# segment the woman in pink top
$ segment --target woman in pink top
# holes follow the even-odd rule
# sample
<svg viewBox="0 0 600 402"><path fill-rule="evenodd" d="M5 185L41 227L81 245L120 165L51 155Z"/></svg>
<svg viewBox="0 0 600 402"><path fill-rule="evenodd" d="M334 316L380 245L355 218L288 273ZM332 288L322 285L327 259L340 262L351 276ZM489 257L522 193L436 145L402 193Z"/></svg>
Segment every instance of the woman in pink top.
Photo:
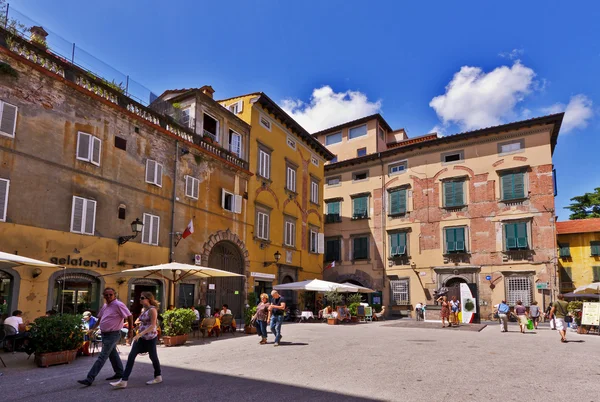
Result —
<svg viewBox="0 0 600 402"><path fill-rule="evenodd" d="M133 339L132 346L124 373L122 379L116 382L109 383L116 388L127 388L128 377L131 373L136 358L139 353L148 353L153 365L154 371L154 379L147 382L148 385L157 384L162 382L161 370L156 348L157 344L157 321L159 302L155 300L154 295L150 292L142 292L140 299L143 309L136 323L140 325L138 334Z"/></svg>

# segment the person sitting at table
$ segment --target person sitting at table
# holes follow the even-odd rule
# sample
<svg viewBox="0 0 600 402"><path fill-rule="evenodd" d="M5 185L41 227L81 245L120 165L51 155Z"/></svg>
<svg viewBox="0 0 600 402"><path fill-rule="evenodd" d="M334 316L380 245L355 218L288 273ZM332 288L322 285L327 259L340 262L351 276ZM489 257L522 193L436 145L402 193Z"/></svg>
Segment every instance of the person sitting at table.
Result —
<svg viewBox="0 0 600 402"><path fill-rule="evenodd" d="M343 322L347 322L351 321L351 317L347 307L343 306L339 306L338 308L337 306L337 317L338 321Z"/></svg>
<svg viewBox="0 0 600 402"><path fill-rule="evenodd" d="M232 313L230 309L229 309L227 304L223 304L222 308L219 314L219 317L221 317L227 314L233 315L232 314Z"/></svg>
<svg viewBox="0 0 600 402"><path fill-rule="evenodd" d="M30 337L30 333L26 331L26 326L29 322L24 322L22 316L22 310L16 310L12 312L12 316L5 319L4 321L4 325L10 325L15 331L13 343L13 349L15 350L17 349L16 344L17 340L23 340L23 347L27 344Z"/></svg>
<svg viewBox="0 0 600 402"><path fill-rule="evenodd" d="M84 311L82 320L83 322L83 326L85 330L84 341L81 347L78 351L78 355L90 356L89 346L91 338L89 332L90 329L93 328L97 321L97 318L93 316L90 311ZM91 335L94 336L96 335Z"/></svg>
<svg viewBox="0 0 600 402"><path fill-rule="evenodd" d="M196 318L194 319L197 321L201 320L200 319L200 314L198 310L193 306L190 307L190 308L194 313Z"/></svg>

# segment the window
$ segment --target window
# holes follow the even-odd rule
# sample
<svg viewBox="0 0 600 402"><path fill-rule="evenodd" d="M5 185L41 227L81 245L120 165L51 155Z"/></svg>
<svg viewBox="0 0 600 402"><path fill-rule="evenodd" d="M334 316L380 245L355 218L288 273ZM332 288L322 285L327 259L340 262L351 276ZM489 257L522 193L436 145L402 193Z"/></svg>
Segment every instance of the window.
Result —
<svg viewBox="0 0 600 402"><path fill-rule="evenodd" d="M593 266L592 269L593 277L592 282L600 282L600 266Z"/></svg>
<svg viewBox="0 0 600 402"><path fill-rule="evenodd" d="M206 136L210 138L214 141L219 143L219 121L214 117L204 112L203 119L203 136Z"/></svg>
<svg viewBox="0 0 600 402"><path fill-rule="evenodd" d="M349 131L349 139L351 139L361 137L367 135L367 124L352 128Z"/></svg>
<svg viewBox="0 0 600 402"><path fill-rule="evenodd" d="M228 107L228 110L235 114L239 114L240 113L243 111L243 100L241 100L233 104Z"/></svg>
<svg viewBox="0 0 600 402"><path fill-rule="evenodd" d="M185 194L186 196L197 200L199 197L199 180L191 176L186 175L185 178Z"/></svg>
<svg viewBox="0 0 600 402"><path fill-rule="evenodd" d="M181 117L180 121L183 126L186 127L190 127L191 125L191 118L190 120L191 113L191 109L189 106L188 108L181 110Z"/></svg>
<svg viewBox="0 0 600 402"><path fill-rule="evenodd" d="M269 215L267 211L263 210L257 210L256 228L255 229L256 233L256 237L260 239L267 240L269 239Z"/></svg>
<svg viewBox="0 0 600 402"><path fill-rule="evenodd" d="M327 203L326 214L326 223L328 223L341 222L340 209L340 201L335 201L333 202L329 202Z"/></svg>
<svg viewBox="0 0 600 402"><path fill-rule="evenodd" d="M385 131L380 127L378 130L380 139L383 140L385 139Z"/></svg>
<svg viewBox="0 0 600 402"><path fill-rule="evenodd" d="M326 179L326 182L328 186L337 186L341 184L341 177L339 176L335 176L337 177L331 177Z"/></svg>
<svg viewBox="0 0 600 402"><path fill-rule="evenodd" d="M342 141L342 134L343 133L339 132L338 133L327 135L325 139L325 145L330 145L334 144L339 143Z"/></svg>
<svg viewBox="0 0 600 402"><path fill-rule="evenodd" d="M317 253L318 249L318 236L319 234L317 230L313 228L311 228L309 232L309 252L312 253Z"/></svg>
<svg viewBox="0 0 600 402"><path fill-rule="evenodd" d="M319 204L319 183L311 178L311 188L310 201L315 204Z"/></svg>
<svg viewBox="0 0 600 402"><path fill-rule="evenodd" d="M327 238L325 244L325 262L337 261L341 261L341 238Z"/></svg>
<svg viewBox="0 0 600 402"><path fill-rule="evenodd" d="M73 196L72 206L71 227L71 232L83 234L94 235L95 229L96 201L76 196Z"/></svg>
<svg viewBox="0 0 600 402"><path fill-rule="evenodd" d="M126 218L126 205L122 204L120 204L118 208L118 218L122 220L125 220Z"/></svg>
<svg viewBox="0 0 600 402"><path fill-rule="evenodd" d="M270 165L271 151L259 145L258 171L258 175L269 180L270 176Z"/></svg>
<svg viewBox="0 0 600 402"><path fill-rule="evenodd" d="M499 143L498 146L498 153L501 155L515 153L520 152L523 148L524 150L524 141L522 138L521 140L511 141L512 142Z"/></svg>
<svg viewBox="0 0 600 402"><path fill-rule="evenodd" d="M0 135L8 136L9 137L14 138L15 134L18 108L15 106L2 101L0 101Z"/></svg>
<svg viewBox="0 0 600 402"><path fill-rule="evenodd" d="M142 243L152 245L158 245L159 237L159 232L160 220L159 216L143 213L143 220Z"/></svg>
<svg viewBox="0 0 600 402"><path fill-rule="evenodd" d="M560 290L563 291L567 290L571 290L574 288L573 283L572 268L570 267L560 267Z"/></svg>
<svg viewBox="0 0 600 402"><path fill-rule="evenodd" d="M400 280L390 280L390 288L391 304L396 305L408 305L410 300L409 297L409 279L402 279Z"/></svg>
<svg viewBox="0 0 600 402"><path fill-rule="evenodd" d="M232 130L229 130L229 151L239 157L241 157L242 153L242 136L238 133Z"/></svg>
<svg viewBox="0 0 600 402"><path fill-rule="evenodd" d="M357 150L357 157L359 157L366 156L367 152L367 151L366 147L364 147Z"/></svg>
<svg viewBox="0 0 600 402"><path fill-rule="evenodd" d="M600 256L600 241L592 241L590 242L591 252L591 256Z"/></svg>
<svg viewBox="0 0 600 402"><path fill-rule="evenodd" d="M286 170L286 189L293 192L296 192L296 168L288 164Z"/></svg>
<svg viewBox="0 0 600 402"><path fill-rule="evenodd" d="M407 232L398 232L389 235L390 253L390 257L398 257L403 256L408 254L407 249Z"/></svg>
<svg viewBox="0 0 600 402"><path fill-rule="evenodd" d="M295 150L296 148L296 142L292 137L288 136L287 139L287 145L291 148Z"/></svg>
<svg viewBox="0 0 600 402"><path fill-rule="evenodd" d="M147 184L148 183L153 184L157 186L162 187L162 177L163 165L156 162L156 161L148 159L146 163L146 176L145 180Z"/></svg>
<svg viewBox="0 0 600 402"><path fill-rule="evenodd" d="M296 225L294 221L290 218L285 220L284 227L284 244L287 246L294 247L295 245L296 231Z"/></svg>
<svg viewBox="0 0 600 402"><path fill-rule="evenodd" d="M7 216L7 211L8 199L9 187L10 181L5 179L0 179L0 221L5 223Z"/></svg>
<svg viewBox="0 0 600 402"><path fill-rule="evenodd" d="M86 133L78 132L77 149L76 159L88 162L100 167L101 145L101 140L98 138Z"/></svg>
<svg viewBox="0 0 600 402"><path fill-rule="evenodd" d="M504 223L505 245L505 251L518 250L529 250L528 237L528 228L526 222L520 222L516 223Z"/></svg>
<svg viewBox="0 0 600 402"><path fill-rule="evenodd" d="M460 207L465 205L464 192L464 180L449 180L443 182L443 203L444 207Z"/></svg>
<svg viewBox="0 0 600 402"><path fill-rule="evenodd" d="M228 211L233 212L237 214L241 214L242 202L242 196L238 195L234 195L233 193L229 192L222 188L222 208Z"/></svg>
<svg viewBox="0 0 600 402"><path fill-rule="evenodd" d="M319 162L318 158L314 157L316 156L311 156L311 163L316 166L318 167L319 166Z"/></svg>
<svg viewBox="0 0 600 402"><path fill-rule="evenodd" d="M126 150L127 146L127 140L124 138L117 136L115 136L115 147L122 150Z"/></svg>
<svg viewBox="0 0 600 402"><path fill-rule="evenodd" d="M459 151L444 153L441 155L442 161L442 163L450 163L459 161L464 160L464 151L460 150L462 151Z"/></svg>
<svg viewBox="0 0 600 402"><path fill-rule="evenodd" d="M368 172L359 172L357 173L353 173L353 180L355 181L366 180L368 177Z"/></svg>
<svg viewBox="0 0 600 402"><path fill-rule="evenodd" d="M407 161L401 161L403 162L399 162L392 164L390 164L388 168L388 173L390 176L393 175L403 173L406 171L407 167Z"/></svg>
<svg viewBox="0 0 600 402"><path fill-rule="evenodd" d="M407 189L395 189L389 191L389 211L388 215L392 216L397 215L405 214L407 209Z"/></svg>
<svg viewBox="0 0 600 402"><path fill-rule="evenodd" d="M521 199L525 198L525 176L524 172L514 172L510 173L506 173L501 176L501 188L502 200L510 200Z"/></svg>
<svg viewBox="0 0 600 402"><path fill-rule="evenodd" d="M338 162L338 158L336 154L330 161L330 163L336 163Z"/></svg>
<svg viewBox="0 0 600 402"><path fill-rule="evenodd" d="M353 199L353 219L364 219L368 218L368 196L361 196Z"/></svg>
<svg viewBox="0 0 600 402"><path fill-rule="evenodd" d="M520 300L524 306L530 306L532 299L532 293L531 276L505 276L505 282L506 300L509 305L516 305L516 302Z"/></svg>
<svg viewBox="0 0 600 402"><path fill-rule="evenodd" d="M366 236L362 236L360 237L355 237L352 239L353 249L353 260L368 259L369 253L368 254L369 244L369 238Z"/></svg>
<svg viewBox="0 0 600 402"><path fill-rule="evenodd" d="M466 243L465 228L463 227L456 227L452 228L444 228L445 246L445 254L456 253L463 253L467 251Z"/></svg>
<svg viewBox="0 0 600 402"><path fill-rule="evenodd" d="M570 244L568 243L559 243L559 257L562 258L571 257L570 250Z"/></svg>
<svg viewBox="0 0 600 402"><path fill-rule="evenodd" d="M269 119L263 116L260 116L259 123L260 121L260 125L267 129L269 131L271 131L271 123Z"/></svg>

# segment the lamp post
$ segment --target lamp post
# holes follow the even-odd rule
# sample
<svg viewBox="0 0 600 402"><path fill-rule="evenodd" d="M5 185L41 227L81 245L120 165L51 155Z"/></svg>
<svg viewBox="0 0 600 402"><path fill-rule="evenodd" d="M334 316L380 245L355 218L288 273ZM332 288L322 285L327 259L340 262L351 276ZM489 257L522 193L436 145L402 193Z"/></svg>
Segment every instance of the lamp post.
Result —
<svg viewBox="0 0 600 402"><path fill-rule="evenodd" d="M122 245L131 240L137 237L137 236L143 229L143 223L138 219L140 218L136 218L136 220L131 223L131 227L134 234L129 236L123 236L119 237L118 242L119 245Z"/></svg>
<svg viewBox="0 0 600 402"><path fill-rule="evenodd" d="M277 264L281 257L281 253L278 251L276 251L273 256L275 260L276 261L271 261L265 262L264 261L263 266L266 267L273 264Z"/></svg>

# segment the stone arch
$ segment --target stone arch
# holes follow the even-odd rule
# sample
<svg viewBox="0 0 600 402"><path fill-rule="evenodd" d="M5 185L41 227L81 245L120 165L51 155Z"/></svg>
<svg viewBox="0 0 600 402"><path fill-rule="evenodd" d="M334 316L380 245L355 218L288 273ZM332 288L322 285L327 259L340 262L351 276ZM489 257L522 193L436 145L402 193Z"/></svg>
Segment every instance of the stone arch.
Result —
<svg viewBox="0 0 600 402"><path fill-rule="evenodd" d="M354 281L362 284L362 286L367 287L371 289L375 289L375 283L373 279L369 274L364 271L360 270L356 270L355 272L350 274L338 275L335 281L341 283L348 281Z"/></svg>
<svg viewBox="0 0 600 402"><path fill-rule="evenodd" d="M434 181L436 181L440 175L448 171L448 168L444 168L442 169L435 174L432 179Z"/></svg>
<svg viewBox="0 0 600 402"><path fill-rule="evenodd" d="M20 275L16 270L6 267L8 268L1 268L0 271L11 277L12 284L11 295L10 300L7 300L8 303L10 303L10 311L7 311L7 314L11 314L14 310L18 309L18 304L20 285L21 280Z"/></svg>
<svg viewBox="0 0 600 402"><path fill-rule="evenodd" d="M315 214L317 217L319 221L320 225L322 225L322 215L315 209L310 209L306 214L306 219L308 222L308 216L312 214Z"/></svg>
<svg viewBox="0 0 600 402"><path fill-rule="evenodd" d="M263 192L267 192L268 193L272 196L276 203L277 209L279 209L279 199L276 193L269 187L265 185L258 188L257 189L255 193L255 199L257 199L259 194Z"/></svg>
<svg viewBox="0 0 600 402"><path fill-rule="evenodd" d="M289 198L284 201L282 209L285 214L286 205L291 204L296 205L298 209L302 214L303 212L302 208L301 206L295 198L291 199Z"/></svg>
<svg viewBox="0 0 600 402"><path fill-rule="evenodd" d="M48 285L47 300L46 310L50 310L53 309L54 290L54 286L56 281L60 276L70 274L82 274L87 275L94 278L98 281L98 285L99 293L103 292L106 285L103 276L96 272L91 270L76 268L67 268L56 271L50 277L48 281ZM99 300L99 307L101 307L101 304ZM100 295L97 296L100 298Z"/></svg>
<svg viewBox="0 0 600 402"><path fill-rule="evenodd" d="M201 262L203 266L208 266L208 262L211 251L216 244L222 241L227 241L234 244L238 249L244 261L244 269L246 274L250 268L249 253L244 243L237 234L233 233L228 229L224 231L219 231L209 236L208 240L204 243L203 250L201 254Z"/></svg>
<svg viewBox="0 0 600 402"><path fill-rule="evenodd" d="M459 170L466 171L472 179L475 176L474 171L471 169L465 166L459 165L457 165L452 168L455 170Z"/></svg>

